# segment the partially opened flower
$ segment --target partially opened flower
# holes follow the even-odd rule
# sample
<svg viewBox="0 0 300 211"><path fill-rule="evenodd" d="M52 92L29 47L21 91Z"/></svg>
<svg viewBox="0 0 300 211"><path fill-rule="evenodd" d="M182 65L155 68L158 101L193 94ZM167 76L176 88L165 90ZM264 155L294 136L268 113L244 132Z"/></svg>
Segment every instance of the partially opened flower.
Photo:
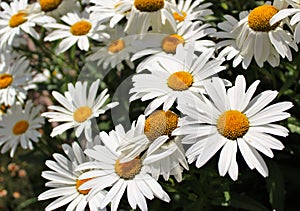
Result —
<svg viewBox="0 0 300 211"><path fill-rule="evenodd" d="M143 101L148 100L152 100L152 101L145 110L145 115L148 115L158 108L159 106L163 105L163 110L168 110L177 100L177 103L187 103L186 98L190 96L195 96L195 93L205 93L204 84L205 80L210 80L211 76L225 69L225 67L221 65L224 60L218 60L213 58L214 49L206 49L199 57L195 55L193 45L188 45L184 48L182 45L178 45L177 50L175 55L169 54L160 54L152 57L137 70L139 72L143 70L149 70L150 73L139 73L133 76L133 87L130 91L131 94L130 101L140 99Z"/></svg>
<svg viewBox="0 0 300 211"><path fill-rule="evenodd" d="M216 34L217 38L226 39L217 44L217 48L226 47L220 52L220 56L224 56L229 60L235 57L233 65L234 67L241 63L244 69L247 69L253 58L259 67L263 67L264 62L268 62L272 67L278 66L280 61L280 57L287 58L290 62L292 59L292 53L290 47L297 51L298 48L293 38L293 36L288 30L283 27L284 23L278 22L271 26L269 20L283 8L276 7L279 1L275 0L273 5L266 4L255 8L250 13L242 12L240 15L240 21L235 20L232 16L226 16L226 21L217 25L225 32L217 32Z"/></svg>
<svg viewBox="0 0 300 211"><path fill-rule="evenodd" d="M82 13L82 17L75 12L71 12L73 13L68 13L60 19L67 24L53 23L44 25L45 28L51 28L55 30L47 35L44 39L44 41L48 41L52 42L53 41L62 39L58 46L56 50L56 54L62 53L66 51L75 44L77 44L80 50L87 51L89 50L89 38L100 42L104 37L109 37L108 34L102 32L106 27L102 25L99 25L97 19L93 19L86 17Z"/></svg>
<svg viewBox="0 0 300 211"><path fill-rule="evenodd" d="M14 105L5 112L7 113L3 115L0 121L0 146L2 146L1 153L4 153L10 150L10 156L13 157L19 143L23 149L28 149L33 150L34 147L32 142L38 143L41 136L41 133L38 131L42 126L44 122L44 118L39 115L41 108L40 106L35 107L31 101L27 101L23 111L22 105L18 103Z"/></svg>
<svg viewBox="0 0 300 211"><path fill-rule="evenodd" d="M85 172L81 171L77 171L76 167L81 164L89 161L89 157L85 156L81 148L78 143L74 142L71 146L67 144L63 144L62 147L66 156L62 155L58 153L54 153L53 157L55 161L49 160L46 161L46 165L52 170L47 170L42 172L42 177L50 181L46 182L46 186L52 188L38 195L38 200L49 200L47 199L57 198L52 202L44 209L47 211L54 210L66 205L68 205L66 210L73 210L82 211L86 210L87 205L91 211L97 211L101 210L99 206L101 202L104 198L106 193L105 191L100 191L92 198L88 198L89 189L82 190L78 188L86 182L93 178L83 179L79 179L79 176Z"/></svg>
<svg viewBox="0 0 300 211"><path fill-rule="evenodd" d="M289 131L284 127L278 124L273 123L287 118L291 115L285 111L293 106L291 102L282 102L267 106L271 101L275 99L278 93L277 91L265 91L251 99L260 81L255 81L246 92L246 82L244 77L240 75L236 78L235 85L227 90L227 92L221 79L217 78L213 78L211 84L207 84L206 88L210 99L199 100L190 105L184 106L179 105L178 108L186 117L180 119L179 124L179 128L174 130L173 135L183 135L182 143L187 144L193 144L189 148L186 153L189 163L196 161L196 166L199 168L209 161L212 156L222 147L218 165L220 175L223 176L228 172L231 178L235 181L238 177L238 166L236 156L238 148L247 164L252 169L257 169L264 177L268 176L268 169L262 157L258 152L259 151L269 157L274 157L273 153L271 149L282 150L284 147L280 141L271 135L286 137Z"/></svg>
<svg viewBox="0 0 300 211"><path fill-rule="evenodd" d="M127 189L127 199L132 209L137 209L137 205L142 210L147 210L147 203L145 197L151 200L156 197L164 201L169 202L170 198L157 181L147 173L147 167L143 163L143 159L139 156L127 162L121 162L119 158L121 154L117 149L124 140L134 140L138 141L142 139L147 139L143 132L143 128L133 123L132 128L126 133L121 125L116 126L114 130L110 131L108 135L106 132L101 132L99 136L104 144L95 146L94 149L86 149L85 152L87 155L96 160L91 162L83 164L77 168L79 170L83 170L93 168L95 169L81 175L79 179L83 180L87 178L93 178L82 185L80 189L91 189L88 195L91 198L100 191L104 189L109 190L101 204L100 208L103 208L111 202L111 210L114 211L118 210L120 200L123 196L126 189Z"/></svg>
<svg viewBox="0 0 300 211"><path fill-rule="evenodd" d="M99 79L92 83L89 90L87 90L88 81L82 82L76 82L74 87L70 82L68 85L68 91L64 92L64 96L56 91L53 91L52 93L54 97L62 106L49 106L48 108L55 111L46 112L41 115L50 118L49 122L66 122L55 127L50 135L53 137L54 136L61 134L65 131L71 128L76 128L75 133L76 137L79 137L84 130L85 137L88 141L92 141L92 136L91 119L97 117L101 114L105 113L105 111L118 105L117 102L106 104L106 102L109 97L107 93L107 89L101 92L101 94L97 96L98 89L100 80Z"/></svg>

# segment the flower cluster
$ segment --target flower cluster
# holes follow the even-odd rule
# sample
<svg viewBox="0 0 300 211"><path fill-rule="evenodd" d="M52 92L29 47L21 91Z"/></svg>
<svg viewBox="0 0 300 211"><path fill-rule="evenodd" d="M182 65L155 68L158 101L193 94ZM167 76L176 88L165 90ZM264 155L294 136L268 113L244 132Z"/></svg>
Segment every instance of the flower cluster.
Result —
<svg viewBox="0 0 300 211"><path fill-rule="evenodd" d="M61 137L66 133L74 133L71 146L65 143L61 146L65 154L53 153L54 161L46 160L46 166L52 170L42 171L42 177L49 180L46 184L50 189L40 194L38 200L56 198L45 210L52 210L65 206L67 210L85 210L87 206L92 210L105 210L110 203L111 210L117 210L126 189L128 203L132 209L148 210L146 199L151 200L155 197L169 203L171 198L158 181L161 176L165 181L173 177L180 183L184 178L183 171L188 172L191 164L201 169L219 150L218 172L221 177L227 174L235 182L239 175L237 156L238 150L251 170L255 169L264 177L268 177L268 168L260 153L272 158L273 150L282 150L285 146L274 136L287 137L289 130L276 122L287 119L291 115L286 111L294 105L288 101L271 104L279 94L274 90L266 90L254 95L261 81L257 80L247 87L245 75L238 75L233 82L225 78L223 73L228 69L228 64L248 69L251 63L261 69L264 65L279 66L281 59L293 60L292 53L297 51L300 40L300 6L297 0L275 0L272 5L268 2L249 11L240 12L239 19L229 15L215 27L207 21L207 16L213 16L212 5L201 0L86 0L40 0L31 4L26 0L14 0L9 3L2 1L0 14L0 102L3 108L0 117L0 138L1 154L9 151L12 158L19 144L24 149L32 149L42 136ZM114 91L104 87L98 75L115 69L120 74L130 68L132 72L129 102L147 103L146 107L131 125L116 124L113 130L98 132L98 123L105 112L110 112L121 103L109 97ZM91 64L96 65L96 71L74 83L66 80L64 71L57 73L53 64L39 71L43 64L33 64L32 57L20 54L24 46L34 50L39 46L51 57L42 61L51 64L53 58L59 58L60 64L64 63L63 56L75 51L75 57L70 61L81 67ZM42 83L52 84L53 103L43 109L28 92L38 91ZM51 123L51 134L44 134L44 117ZM54 84L58 81L67 82L64 88Z"/></svg>

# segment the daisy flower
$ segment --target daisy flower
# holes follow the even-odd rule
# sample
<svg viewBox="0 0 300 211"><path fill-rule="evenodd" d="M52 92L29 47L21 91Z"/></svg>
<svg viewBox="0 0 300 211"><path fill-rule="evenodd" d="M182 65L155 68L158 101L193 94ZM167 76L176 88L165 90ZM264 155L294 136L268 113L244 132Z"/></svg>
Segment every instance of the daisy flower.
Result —
<svg viewBox="0 0 300 211"><path fill-rule="evenodd" d="M251 99L259 83L258 80L253 83L246 92L246 82L244 76L241 75L236 78L235 85L227 90L227 92L221 79L217 78L213 78L211 83L206 86L207 92L211 99L211 101L203 97L204 100L194 101L197 106L178 106L179 111L188 116L180 119L179 124L179 128L175 129L172 135L183 135L182 144L192 144L186 152L189 164L196 160L196 166L199 168L205 164L218 150L222 148L218 164L219 173L222 177L228 172L229 176L236 181L238 177L238 165L236 160L236 156L238 148L250 169L256 169L264 177L268 176L268 169L263 159L258 151L271 158L274 156L271 149L282 150L284 147L282 143L271 135L286 137L289 131L284 127L273 123L287 118L291 115L285 111L293 106L291 102L282 102L267 106L270 102L276 98L278 92L269 90L263 92Z"/></svg>
<svg viewBox="0 0 300 211"><path fill-rule="evenodd" d="M131 0L114 0L104 1L94 0L90 0L90 3L96 4L89 8L90 16L91 14L91 19L97 19L100 23L104 23L109 22L109 27L114 28L116 24L120 22L126 15L126 14L130 13L130 10L132 6Z"/></svg>
<svg viewBox="0 0 300 211"><path fill-rule="evenodd" d="M204 37L209 36L215 33L215 29L211 28L209 24L199 25L199 22L195 22L191 23L189 20L185 20L181 26L177 25L177 31L170 30L159 34L155 33L150 33L144 34L141 40L137 40L132 44L139 46L144 46L143 50L140 51L134 54L131 59L133 61L146 55L152 55L159 54L163 52L172 54L176 54L176 47L180 44L185 45L190 44L194 44L194 50L198 52L202 52L208 48L216 46L214 42L210 40L204 39Z"/></svg>
<svg viewBox="0 0 300 211"><path fill-rule="evenodd" d="M226 16L227 21L218 24L218 27L225 31L216 33L217 38L221 38L229 39L217 44L217 48L225 47L219 54L223 56L226 56L228 60L235 57L233 65L236 66L242 62L243 69L247 69L250 64L253 57L259 67L263 67L264 62L268 62L272 67L278 66L280 61L280 57L287 58L290 62L292 59L292 54L290 48L294 48L297 52L298 48L293 38L293 35L283 28L284 23L278 22L271 26L269 22L272 17L282 9L276 7L277 1L275 0L273 5L266 4L255 8L249 14L245 13L241 13L239 22L230 16Z"/></svg>
<svg viewBox="0 0 300 211"><path fill-rule="evenodd" d="M55 21L52 17L46 16L43 12L37 13L32 11L32 7L29 6L27 0L14 0L9 4L5 2L0 3L3 10L0 14L0 47L3 48L7 44L12 47L15 37L19 36L23 34L27 34L31 35L34 39L39 39L39 34L34 30L35 24L43 25L43 24Z"/></svg>
<svg viewBox="0 0 300 211"><path fill-rule="evenodd" d="M144 132L148 139L142 139L138 142L130 139L123 141L120 145L118 149L123 154L119 157L122 163L133 159L138 156L142 156L144 164L149 166L151 175L157 180L161 174L165 180L169 179L170 175L173 175L178 182L182 181L182 172L184 167L187 171L189 168L185 157L185 153L179 137L172 137L171 134L174 129L177 128L178 116L174 112L170 111L157 110L150 115L147 119L142 115L138 118L137 123L138 127L144 128Z"/></svg>
<svg viewBox="0 0 300 211"><path fill-rule="evenodd" d="M134 64L130 60L131 55L141 49L141 46L133 45L132 44L137 38L137 36L132 36L128 35L124 32L124 28L118 25L113 29L109 29L105 30L110 34L110 39L104 39L103 42L105 46L103 47L91 49L95 52L87 57L87 60L93 61L97 61L98 66L102 65L103 69L112 69L116 67L119 71L125 68L123 62L124 62L132 69L134 69Z"/></svg>
<svg viewBox="0 0 300 211"><path fill-rule="evenodd" d="M284 9L280 11L271 18L270 23L272 25L285 19L289 16L292 16L291 20L285 20L288 21L293 27L294 25L294 34L295 40L298 44L300 41L300 7L299 3L293 6L295 8L290 8Z"/></svg>
<svg viewBox="0 0 300 211"><path fill-rule="evenodd" d="M44 38L44 41L48 41L52 42L53 41L62 39L58 46L56 50L56 54L62 53L66 51L75 44L77 44L80 50L87 51L89 50L89 38L97 41L101 41L105 37L110 36L100 31L106 27L102 25L99 25L97 19L92 19L84 16L84 13L81 18L78 13L72 12L73 13L68 13L60 19L66 24L52 23L44 25L45 28L51 28L56 29Z"/></svg>
<svg viewBox="0 0 300 211"><path fill-rule="evenodd" d="M32 150L33 146L32 142L38 143L41 136L37 129L41 128L44 122L44 118L40 117L39 114L41 107L40 106L34 107L32 101L27 101L23 111L22 105L18 103L9 108L3 116L0 122L0 146L3 146L0 153L4 153L10 150L10 156L13 157L19 143L23 149L28 149Z"/></svg>
<svg viewBox="0 0 300 211"><path fill-rule="evenodd" d="M45 12L50 15L56 18L58 18L62 16L67 14L69 12L80 11L80 5L78 1L74 0L39 0L37 4L36 10Z"/></svg>
<svg viewBox="0 0 300 211"><path fill-rule="evenodd" d="M175 17L176 22L180 23L184 23L182 22L187 19L187 20L193 22L191 21L199 20L203 21L206 20L202 17L207 16L213 14L212 10L207 8L213 4L211 3L206 3L202 4L204 0L179 0L177 4L176 1L177 0L172 0L172 2L177 8L180 12L181 13L179 13L175 11L173 13L174 19Z"/></svg>
<svg viewBox="0 0 300 211"><path fill-rule="evenodd" d="M172 11L176 11L176 12L180 13L174 4L168 0L131 0L131 4L132 6L128 20L125 30L127 32L130 34L139 34L147 32L149 30L150 26L154 32L160 32L163 27L171 27L174 31L176 28L176 22L173 16Z"/></svg>
<svg viewBox="0 0 300 211"><path fill-rule="evenodd" d="M62 145L62 148L66 156L58 153L54 153L52 158L56 161L48 160L44 163L52 170L42 171L42 177L50 181L46 182L46 186L52 188L38 195L38 200L46 200L54 198L58 198L52 202L44 209L47 211L54 210L63 206L68 205L66 210L73 210L82 211L86 210L87 204L91 211L99 211L99 204L103 199L105 195L105 191L99 191L95 194L93 198L88 198L88 194L91 189L86 189L82 190L78 188L92 178L84 179L79 179L79 177L84 171L77 171L76 168L79 165L85 162L89 161L89 157L85 156L81 148L77 142L73 142L72 146L65 144Z"/></svg>
<svg viewBox="0 0 300 211"><path fill-rule="evenodd" d="M74 87L70 82L68 85L68 91L64 92L64 96L58 92L54 91L52 93L53 97L63 106L49 106L48 108L55 111L46 112L41 115L49 118L49 122L66 122L54 128L51 134L52 137L61 134L65 131L71 128L76 128L75 132L75 136L79 137L84 129L85 136L88 141L92 141L91 118L97 117L101 114L105 113L105 111L119 104L116 102L110 103L104 106L105 103L109 96L106 89L96 98L100 80L99 79L92 83L87 94L87 81L83 82L77 81Z"/></svg>
<svg viewBox="0 0 300 211"><path fill-rule="evenodd" d="M7 106L8 105L14 105L16 101L23 103L27 96L27 90L35 86L30 83L32 79L32 74L29 67L29 61L24 57L21 58L18 58L14 60L7 58L0 70L0 102ZM9 57L8 54L6 57Z"/></svg>
<svg viewBox="0 0 300 211"><path fill-rule="evenodd" d="M133 76L133 87L130 91L131 96L129 101L140 99L143 101L152 99L152 102L147 107L145 111L145 115L148 115L161 105L163 104L163 110L169 110L176 100L180 103L185 103L186 96L195 96L195 93L205 93L204 84L205 80L210 80L211 76L225 69L225 67L221 66L222 60L211 59L215 49L206 49L199 57L195 55L193 45L188 45L184 49L182 45L178 45L175 55L156 55L150 60L148 60L138 71L147 70L151 73L140 73Z"/></svg>
<svg viewBox="0 0 300 211"><path fill-rule="evenodd" d="M121 142L125 140L134 140L139 141L139 139L147 139L143 132L143 128L137 126L136 128L134 123L129 131L125 133L124 129L121 125L117 125L114 130L110 131L109 134L102 132L99 135L104 145L98 145L93 148L95 149L86 149L85 152L87 155L96 160L91 162L83 164L77 170L94 169L81 175L79 179L93 178L82 185L79 189L91 189L89 193L88 197L92 197L104 188L109 190L101 204L100 208L103 208L111 202L111 210L114 211L118 210L119 203L126 189L127 189L127 198L131 208L136 210L137 206L142 210L147 210L147 203L145 198L152 200L155 196L164 201L169 202L170 198L157 181L147 173L147 166L143 165L143 161L139 156L127 162L120 162L120 152L116 151Z"/></svg>

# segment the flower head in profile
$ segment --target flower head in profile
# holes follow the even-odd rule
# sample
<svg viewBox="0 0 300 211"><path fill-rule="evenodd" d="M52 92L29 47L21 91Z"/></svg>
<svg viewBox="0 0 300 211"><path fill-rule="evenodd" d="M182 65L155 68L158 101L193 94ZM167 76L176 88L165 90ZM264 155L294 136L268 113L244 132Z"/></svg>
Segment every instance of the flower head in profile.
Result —
<svg viewBox="0 0 300 211"><path fill-rule="evenodd" d="M75 12L69 12L60 19L66 24L54 23L50 23L43 26L47 28L55 29L43 39L44 41L48 41L52 42L53 41L62 39L58 46L56 50L56 54L62 53L66 51L75 44L77 44L80 50L87 51L89 50L89 38L97 41L101 41L105 37L109 37L108 34L102 32L106 27L102 25L99 25L97 19L92 19L88 17L84 13L81 15Z"/></svg>
<svg viewBox="0 0 300 211"><path fill-rule="evenodd" d="M188 45L184 47L182 45L178 45L175 55L169 54L170 55L163 54L155 55L141 66L140 65L138 71L147 70L151 73L139 73L133 76L133 87L130 91L131 94L130 101L140 99L143 101L148 100L152 100L145 111L145 115L148 115L158 108L159 106L163 105L163 110L168 110L177 100L177 103L185 103L188 96L195 96L195 93L205 93L204 85L205 81L210 79L214 74L216 74L226 68L220 64L224 61L222 60L213 59L214 49L208 49L202 52L201 56L196 56L194 53L194 49L193 45Z"/></svg>
<svg viewBox="0 0 300 211"><path fill-rule="evenodd" d="M147 173L148 167L143 164L143 159L139 156L126 162L119 161L121 153L117 150L121 143L126 140L131 140L139 142L143 140L147 139L140 124L133 123L132 128L128 131L126 133L122 125L117 125L114 130L113 130L108 133L104 132L100 132L99 136L104 145L97 145L92 149L86 149L85 153L94 160L94 161L83 164L77 170L94 169L81 175L78 179L94 178L82 185L80 189L91 189L87 197L92 197L100 191L104 189L109 190L101 204L100 208L103 208L111 202L111 210L114 211L118 210L120 200L123 196L126 189L127 189L127 199L131 208L136 210L137 206L142 210L147 210L147 205L146 198L152 200L155 196L164 201L169 202L170 198L157 181Z"/></svg>
<svg viewBox="0 0 300 211"><path fill-rule="evenodd" d="M215 33L218 38L223 38L226 39L217 44L217 48L226 47L220 51L220 57L224 56L229 60L234 58L233 65L234 67L242 63L242 68L247 69L253 58L259 67L263 67L264 62L268 62L273 67L278 66L280 61L280 57L287 58L290 62L292 59L292 53L290 47L297 51L298 48L291 33L283 27L285 25L281 22L277 22L276 24L270 25L270 19L279 12L283 8L277 7L278 1L275 0L273 5L266 4L257 7L250 11L250 13L246 12L241 12L239 21L231 16L227 15L224 17L228 20L218 24L218 27L224 31Z"/></svg>
<svg viewBox="0 0 300 211"><path fill-rule="evenodd" d="M6 1L1 3L1 8L4 10L0 12L0 47L2 48L7 45L11 47L14 43L15 38L20 36L24 34L28 34L35 38L35 39L39 39L39 35L34 28L37 24L42 25L51 22L55 21L54 19L46 15L42 12L38 12L34 11L35 6L29 6L28 1L26 0L13 0L9 5Z"/></svg>
<svg viewBox="0 0 300 211"><path fill-rule="evenodd" d="M33 150L33 142L37 143L42 134L38 130L43 126L44 122L44 118L39 116L39 111L40 113L41 107L39 106L35 107L32 102L28 100L25 105L24 110L22 105L18 103L9 108L6 112L2 117L0 121L0 146L2 146L1 153L4 153L10 150L10 156L13 157L19 143L23 149L28 149Z"/></svg>
<svg viewBox="0 0 300 211"><path fill-rule="evenodd" d="M27 90L36 87L31 83L33 74L29 66L29 61L25 57L19 58L12 58L7 55L0 68L0 102L7 106L7 105L11 106L18 102L23 103L27 96Z"/></svg>
<svg viewBox="0 0 300 211"><path fill-rule="evenodd" d="M66 156L58 153L53 154L54 161L52 160L47 160L46 163L47 167L51 169L42 172L42 177L50 181L46 182L46 186L52 188L38 195L38 200L46 200L54 198L58 198L52 202L44 209L47 211L54 210L66 205L67 205L67 210L77 210L84 211L87 206L93 211L99 210L99 204L104 197L106 193L105 191L100 191L92 197L94 198L88 199L88 195L90 189L81 190L79 187L86 182L93 178L84 179L82 180L78 177L85 172L81 171L77 171L76 167L81 164L89 161L89 157L85 156L81 148L77 142L73 142L71 146L67 144L62 145L63 150Z"/></svg>
<svg viewBox="0 0 300 211"><path fill-rule="evenodd" d="M49 122L66 122L55 127L50 135L53 137L54 136L61 134L65 131L71 128L76 128L75 132L75 136L79 137L84 130L85 137L88 141L92 141L92 136L91 119L97 117L101 114L105 113L105 111L118 105L117 102L106 104L106 102L109 97L107 93L107 89L101 92L101 94L97 96L98 89L100 80L98 79L92 83L89 90L87 90L87 81L83 82L77 81L74 87L70 82L68 85L68 91L64 92L64 96L57 91L53 91L52 93L54 97L62 106L49 106L48 108L55 111L46 112L41 115L50 119Z"/></svg>
<svg viewBox="0 0 300 211"><path fill-rule="evenodd" d="M222 148L220 155L218 166L220 175L223 176L228 172L231 178L235 181L238 177L238 166L236 156L238 148L247 164L252 169L257 169L264 177L268 176L268 169L262 157L258 152L259 151L269 157L274 157L273 153L271 149L282 150L284 147L280 141L271 135L286 137L289 131L284 127L278 124L273 123L287 118L291 115L285 111L293 106L291 102L282 102L267 106L271 101L275 99L278 93L277 91L265 91L253 98L252 97L260 81L255 81L246 91L246 82L244 77L240 75L236 78L235 85L226 91L225 87L221 79L217 78L213 78L211 83L206 85L207 93L211 99L194 100L195 105L185 106L178 106L178 109L187 116L179 120L179 128L174 130L173 135L183 135L182 143L187 144L192 144L189 148L186 153L189 163L196 161L196 165L198 168L204 165L218 150Z"/></svg>

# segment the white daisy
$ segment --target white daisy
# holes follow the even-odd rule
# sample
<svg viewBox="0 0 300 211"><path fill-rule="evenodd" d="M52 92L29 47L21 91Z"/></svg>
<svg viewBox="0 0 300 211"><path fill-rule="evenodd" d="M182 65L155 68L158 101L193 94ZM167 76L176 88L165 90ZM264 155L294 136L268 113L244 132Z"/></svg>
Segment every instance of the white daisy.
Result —
<svg viewBox="0 0 300 211"><path fill-rule="evenodd" d="M45 28L51 28L56 29L44 38L44 41L48 41L52 42L53 41L62 39L58 46L56 50L56 54L62 53L68 50L72 46L77 43L80 50L87 51L89 50L89 38L97 41L101 41L104 37L108 37L109 35L102 32L105 26L99 25L97 19L92 19L82 14L81 18L78 13L72 12L73 13L68 13L60 19L66 24L52 23L44 25Z"/></svg>
<svg viewBox="0 0 300 211"><path fill-rule="evenodd" d="M13 157L19 143L23 149L28 149L32 150L33 146L32 142L38 143L41 135L37 130L42 127L44 122L44 118L40 117L39 114L41 107L40 106L34 107L32 101L26 101L24 111L21 104L16 104L9 108L3 116L0 122L0 146L3 146L0 153L4 153L10 150L10 156Z"/></svg>
<svg viewBox="0 0 300 211"><path fill-rule="evenodd" d="M299 43L300 41L300 5L298 4L293 8L289 8L281 10L271 18L270 23L271 25L275 24L280 21L287 18L288 16L292 16L291 20L285 20L288 21L293 27L294 25L294 37L296 42Z"/></svg>
<svg viewBox="0 0 300 211"><path fill-rule="evenodd" d="M146 55L150 55L159 54L162 52L176 54L176 47L180 44L186 45L189 44L194 44L194 50L198 52L202 52L208 48L216 46L214 42L205 38L215 33L216 29L210 28L210 25L208 24L199 25L199 22L195 22L191 23L189 20L185 20L181 26L177 25L177 30L175 31L171 30L160 33L150 33L144 34L140 40L136 40L133 44L139 46L143 46L143 50L140 51L134 54L131 59L133 61Z"/></svg>
<svg viewBox="0 0 300 211"><path fill-rule="evenodd" d="M87 94L87 81L83 82L77 81L74 87L70 82L68 85L68 91L64 92L64 96L58 92L54 91L52 93L53 97L64 107L58 106L49 106L48 108L55 111L51 112L46 112L41 115L50 118L49 122L66 122L55 127L50 135L53 137L54 136L61 134L65 131L71 128L76 128L75 132L75 136L79 137L84 129L85 136L88 141L92 141L91 118L97 117L101 114L105 113L105 111L119 104L116 102L110 103L104 106L110 94L106 94L108 90L106 88L101 94L96 97L99 84L100 80L99 79L92 83Z"/></svg>
<svg viewBox="0 0 300 211"><path fill-rule="evenodd" d="M151 72L149 73L140 73L133 76L133 87L130 91L131 96L130 101L140 99L143 101L152 99L152 101L145 110L145 115L148 115L161 105L163 104L163 110L168 110L173 105L176 100L180 103L185 103L186 96L193 96L197 93L204 93L205 91L203 84L206 80L210 79L210 77L225 69L225 67L221 66L222 60L211 59L215 49L206 49L199 57L194 54L193 45L187 45L184 49L182 45L178 45L177 50L175 55L164 55L162 54L154 56L142 66L138 72L145 69Z"/></svg>
<svg viewBox="0 0 300 211"><path fill-rule="evenodd" d="M180 13L179 13L175 11L174 10L173 15L176 21L184 25L183 22L184 20L193 21L198 20L205 21L204 16L212 15L213 13L211 9L207 9L213 4L211 3L204 3L203 4L204 0L178 0L178 3L176 3L176 0L172 0L172 3L175 4Z"/></svg>
<svg viewBox="0 0 300 211"><path fill-rule="evenodd" d="M91 13L91 19L97 19L100 23L104 23L109 22L109 27L114 28L117 23L118 23L129 13L132 6L131 0L114 0L104 1L94 0L90 0L90 3L96 4L88 8Z"/></svg>
<svg viewBox="0 0 300 211"><path fill-rule="evenodd" d="M227 21L218 24L218 27L225 31L216 33L216 37L228 39L217 44L217 48L225 47L220 53L220 55L225 56L229 60L235 57L234 64L233 62L234 67L241 63L244 69L247 69L250 64L253 57L254 57L255 61L259 67L263 67L264 62L268 62L272 67L278 66L280 61L280 55L283 59L286 57L290 62L292 59L292 55L290 47L297 51L298 49L292 35L287 30L283 28L284 23L278 22L272 26L269 24L270 19L282 8L276 8L276 0L273 5L266 4L255 8L248 14L244 12L240 14L240 21L235 20L232 16L226 16Z"/></svg>
<svg viewBox="0 0 300 211"><path fill-rule="evenodd" d="M173 175L179 183L182 179L182 172L184 167L187 171L189 168L185 156L185 152L179 138L177 137L171 137L172 131L177 127L178 117L175 113L169 110L167 111L159 110L152 113L147 119L142 115L138 119L137 124L140 128L144 128L144 132L148 139L142 139L138 142L130 139L123 141L117 149L121 152L120 161L123 162L129 161L140 155L144 159L143 163L149 166L151 175L157 180L161 174L165 180L169 179L170 175Z"/></svg>
<svg viewBox="0 0 300 211"><path fill-rule="evenodd" d="M100 208L103 208L111 202L111 210L114 211L118 210L119 203L126 189L127 189L127 199L132 209L136 209L137 205L141 210L147 210L147 204L145 198L152 200L155 196L164 201L169 202L170 198L157 181L147 173L147 166L144 165L142 159L138 157L130 161L123 163L120 162L119 158L120 154L117 149L121 142L128 139L139 141L139 139L148 139L143 133L143 128L136 128L134 123L132 129L125 133L124 128L120 125L116 126L115 130L109 132L109 135L105 132L100 132L100 137L104 145L98 145L93 148L95 149L86 149L85 153L92 158L96 160L95 161L83 164L77 168L81 170L93 168L95 169L81 175L78 179L94 178L82 185L80 189L92 189L89 193L88 197L94 197L94 195L105 188L111 187L102 202Z"/></svg>
<svg viewBox="0 0 300 211"><path fill-rule="evenodd" d="M174 4L169 1L171 0L131 0L131 4L132 6L128 20L125 30L127 32L130 34L139 34L147 32L151 26L153 32L159 32L165 27L170 27L176 30L176 22L173 16L172 11L176 11L176 12L180 13Z"/></svg>
<svg viewBox="0 0 300 211"><path fill-rule="evenodd" d="M38 0L38 6L36 7L36 11L42 11L47 13L47 14L52 16L58 19L62 16L67 14L68 12L72 12L77 11L77 12L81 10L80 3L76 0Z"/></svg>
<svg viewBox="0 0 300 211"><path fill-rule="evenodd" d="M0 102L7 106L8 105L14 105L16 101L23 103L27 96L27 90L34 87L34 85L30 84L32 77L32 73L30 72L29 61L24 57L21 58L13 59L10 58L5 61L0 71ZM10 56L5 56L8 57Z"/></svg>
<svg viewBox="0 0 300 211"><path fill-rule="evenodd" d="M34 30L35 24L43 25L43 24L55 21L52 17L46 16L43 12L37 13L32 10L33 7L29 7L27 0L15 0L9 4L5 2L0 3L3 10L0 14L0 47L3 48L7 44L10 46L12 46L16 36L19 36L25 33L30 35L36 39L39 39L39 34Z"/></svg>
<svg viewBox="0 0 300 211"><path fill-rule="evenodd" d="M227 92L221 79L217 78L213 78L211 83L206 86L207 92L211 100L206 99L195 101L196 105L178 106L179 111L188 116L179 120L179 128L174 130L173 135L183 135L182 144L193 144L189 148L186 153L189 163L196 161L196 165L198 168L202 166L222 147L218 165L220 175L223 176L228 172L231 178L235 181L238 177L238 165L236 159L237 148L239 148L241 153L249 167L252 169L256 168L264 177L268 176L268 169L263 159L257 150L270 157L274 157L271 149L282 150L284 147L282 143L271 135L286 137L289 131L284 127L273 123L287 118L291 115L285 111L293 106L291 102L282 102L267 106L271 101L275 99L278 93L277 91L265 91L251 99L260 81L255 81L246 92L246 82L244 77L240 75L236 78L235 85L227 90Z"/></svg>
<svg viewBox="0 0 300 211"><path fill-rule="evenodd" d="M84 179L79 179L79 177L84 171L77 171L76 168L79 165L90 160L84 154L82 150L78 143L74 142L71 147L67 144L63 144L62 147L66 156L56 153L52 154L55 161L48 160L44 163L52 170L44 171L42 173L42 177L48 180L51 180L46 183L46 186L52 188L42 193L38 196L38 200L45 200L54 198L58 198L52 202L44 209L47 211L54 210L68 204L66 210L69 211L73 210L82 211L86 210L87 204L91 211L96 211L100 210L99 206L105 195L105 191L98 191L96 195L95 193L93 198L87 198L90 189L86 189L82 190L78 188L92 178Z"/></svg>
<svg viewBox="0 0 300 211"><path fill-rule="evenodd" d="M93 49L94 53L87 57L87 60L93 61L97 61L98 66L102 65L103 69L111 69L116 67L119 71L120 70L124 69L123 61L132 69L134 68L134 64L130 61L131 55L141 49L141 46L133 45L131 44L137 39L137 36L130 36L125 33L122 26L117 25L114 29L107 29L107 31L110 35L110 39L104 39L103 42L105 46L96 48Z"/></svg>

